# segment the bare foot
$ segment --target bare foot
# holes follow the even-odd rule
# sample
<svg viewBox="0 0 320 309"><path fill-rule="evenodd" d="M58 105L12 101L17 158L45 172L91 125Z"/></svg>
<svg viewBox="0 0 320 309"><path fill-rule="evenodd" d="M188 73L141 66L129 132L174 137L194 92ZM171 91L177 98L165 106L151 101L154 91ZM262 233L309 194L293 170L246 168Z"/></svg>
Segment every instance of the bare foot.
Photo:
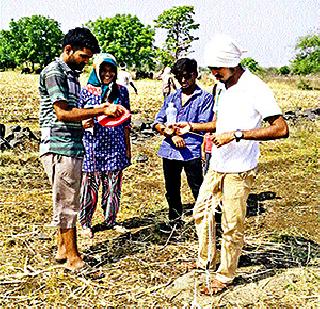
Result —
<svg viewBox="0 0 320 309"><path fill-rule="evenodd" d="M92 229L90 228L83 228L82 233L84 236L89 238L92 239L94 235Z"/></svg>
<svg viewBox="0 0 320 309"><path fill-rule="evenodd" d="M76 271L83 268L85 265L86 264L80 256L77 257L72 259L69 259L67 264L66 266L69 270Z"/></svg>
<svg viewBox="0 0 320 309"><path fill-rule="evenodd" d="M65 260L66 261L67 259L66 250L65 246L62 246L58 247L55 257L55 259L57 262Z"/></svg>
<svg viewBox="0 0 320 309"><path fill-rule="evenodd" d="M186 269L189 271L196 270L200 270L205 271L206 268L202 266L201 266L196 262L187 262L189 263L185 263Z"/></svg>
<svg viewBox="0 0 320 309"><path fill-rule="evenodd" d="M205 286L200 290L200 294L201 294L209 296L218 294L224 291L228 288L228 284L226 283L221 282L216 279L213 279L211 282L210 287Z"/></svg>

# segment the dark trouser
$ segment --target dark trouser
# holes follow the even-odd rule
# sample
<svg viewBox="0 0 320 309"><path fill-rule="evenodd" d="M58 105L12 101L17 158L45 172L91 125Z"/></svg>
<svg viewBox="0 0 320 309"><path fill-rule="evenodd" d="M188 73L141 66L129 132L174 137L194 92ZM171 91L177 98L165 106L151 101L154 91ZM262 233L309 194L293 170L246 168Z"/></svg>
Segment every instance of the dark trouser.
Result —
<svg viewBox="0 0 320 309"><path fill-rule="evenodd" d="M202 165L201 158L191 160L187 161L173 160L163 158L163 168L165 181L166 195L165 194L169 207L169 219L172 220L179 218L182 214L182 206L180 189L181 187L181 174L183 167L187 177L188 184L192 191L195 200L197 199L199 191L201 185L203 180L202 169Z"/></svg>
<svg viewBox="0 0 320 309"><path fill-rule="evenodd" d="M205 160L203 166L203 175L204 175L208 172L211 158L211 153L207 153L206 151L205 156Z"/></svg>

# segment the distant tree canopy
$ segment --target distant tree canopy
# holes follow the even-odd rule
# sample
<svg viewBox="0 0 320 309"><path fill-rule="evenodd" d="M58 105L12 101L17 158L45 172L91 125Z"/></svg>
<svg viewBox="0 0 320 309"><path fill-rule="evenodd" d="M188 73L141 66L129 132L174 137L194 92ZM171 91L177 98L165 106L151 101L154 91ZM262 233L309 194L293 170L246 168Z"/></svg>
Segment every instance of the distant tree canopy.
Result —
<svg viewBox="0 0 320 309"><path fill-rule="evenodd" d="M156 48L156 52L155 57L157 61L159 68L170 67L174 64L175 60L171 53L166 50L160 48Z"/></svg>
<svg viewBox="0 0 320 309"><path fill-rule="evenodd" d="M165 41L164 52L160 53L161 57L167 54L167 62L171 63L181 57L185 56L192 51L190 50L192 42L200 38L191 35L191 31L199 28L199 24L196 24L193 18L195 12L193 6L179 6L166 10L161 14L160 14L156 20L154 20L156 29L157 28L167 29L167 36Z"/></svg>
<svg viewBox="0 0 320 309"><path fill-rule="evenodd" d="M320 34L315 34L313 35L308 35L300 38L295 48L297 52L295 59L291 63L292 72L298 74L305 75L307 74L320 72Z"/></svg>
<svg viewBox="0 0 320 309"><path fill-rule="evenodd" d="M251 72L257 73L262 71L262 68L260 67L258 62L252 58L251 57L247 57L247 58L242 59L241 63L244 67L248 68Z"/></svg>
<svg viewBox="0 0 320 309"><path fill-rule="evenodd" d="M0 30L0 69L12 68L12 69L16 67L17 63L14 58L13 50L11 46L11 34L9 30Z"/></svg>
<svg viewBox="0 0 320 309"><path fill-rule="evenodd" d="M46 60L51 59L56 56L61 52L61 42L63 35L58 23L54 20L40 15L34 15L30 17L24 17L16 21L12 20L9 24L9 30L0 30L0 64L5 67L9 67L10 63L20 64L24 62L31 62L34 70L34 64L40 64L41 67L45 64Z"/></svg>
<svg viewBox="0 0 320 309"><path fill-rule="evenodd" d="M144 26L138 18L129 14L117 14L112 18L106 18L104 19L100 18L95 21L90 21L86 24L97 38L103 52L108 52L113 54L116 58L118 62L126 62L128 66L135 65L137 69L150 69L154 67L154 60L155 50L153 45L155 32L150 25Z"/></svg>

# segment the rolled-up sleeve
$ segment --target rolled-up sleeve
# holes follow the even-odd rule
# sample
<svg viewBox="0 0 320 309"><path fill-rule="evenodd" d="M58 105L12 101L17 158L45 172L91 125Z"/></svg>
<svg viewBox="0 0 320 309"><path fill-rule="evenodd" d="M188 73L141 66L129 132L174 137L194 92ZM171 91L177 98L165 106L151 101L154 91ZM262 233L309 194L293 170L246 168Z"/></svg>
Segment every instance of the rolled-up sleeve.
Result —
<svg viewBox="0 0 320 309"><path fill-rule="evenodd" d="M214 102L213 97L211 94L207 93L204 96L204 98L199 108L198 118L198 122L200 123L209 122L213 120L214 112Z"/></svg>
<svg viewBox="0 0 320 309"><path fill-rule="evenodd" d="M165 99L163 105L160 110L156 116L153 125L152 123L152 127L153 129L155 125L159 123L162 124L164 124L166 121L166 109L168 104L166 100Z"/></svg>

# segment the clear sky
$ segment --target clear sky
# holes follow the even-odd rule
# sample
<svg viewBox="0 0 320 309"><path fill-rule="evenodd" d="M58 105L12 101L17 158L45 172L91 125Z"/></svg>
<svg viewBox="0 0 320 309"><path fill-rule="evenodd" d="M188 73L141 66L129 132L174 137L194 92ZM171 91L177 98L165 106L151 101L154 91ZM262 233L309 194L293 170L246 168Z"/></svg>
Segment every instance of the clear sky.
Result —
<svg viewBox="0 0 320 309"><path fill-rule="evenodd" d="M200 24L200 28L192 33L200 38L194 42L192 47L195 52L189 55L197 60L201 66L203 59L203 48L207 40L216 32L225 33L231 36L247 50L246 57L252 57L265 67L287 65L294 55L294 47L299 37L312 33L320 29L320 0L179 0L69 0L0 0L0 29L8 29L8 25L11 19L17 20L22 17L30 16L34 14L40 14L54 19L60 23L61 29L65 32L69 29L83 25L90 20L94 21L99 17L112 17L117 13L130 13L137 16L142 23L153 25L153 20L165 10L174 6L191 5L195 6L195 21ZM165 38L163 30L156 29L156 45L161 45Z"/></svg>

